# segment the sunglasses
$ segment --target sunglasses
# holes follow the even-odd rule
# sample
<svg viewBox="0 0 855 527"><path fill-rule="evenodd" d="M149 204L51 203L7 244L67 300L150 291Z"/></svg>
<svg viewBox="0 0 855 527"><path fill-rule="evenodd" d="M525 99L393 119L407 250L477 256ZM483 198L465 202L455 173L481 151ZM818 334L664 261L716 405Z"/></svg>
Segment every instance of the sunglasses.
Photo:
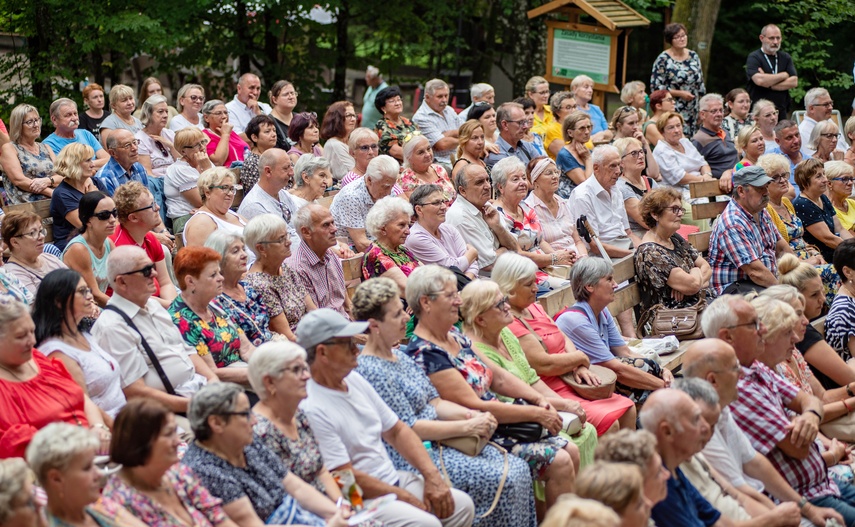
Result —
<svg viewBox="0 0 855 527"><path fill-rule="evenodd" d="M105 221L109 220L110 216L118 218L118 212L117 208L107 211L103 211L93 214L93 217L97 218L98 220Z"/></svg>
<svg viewBox="0 0 855 527"><path fill-rule="evenodd" d="M143 277L147 278L151 277L152 274L155 268L155 264L151 263L139 269L128 272L123 273L119 273L119 276L123 276L135 274L140 273Z"/></svg>

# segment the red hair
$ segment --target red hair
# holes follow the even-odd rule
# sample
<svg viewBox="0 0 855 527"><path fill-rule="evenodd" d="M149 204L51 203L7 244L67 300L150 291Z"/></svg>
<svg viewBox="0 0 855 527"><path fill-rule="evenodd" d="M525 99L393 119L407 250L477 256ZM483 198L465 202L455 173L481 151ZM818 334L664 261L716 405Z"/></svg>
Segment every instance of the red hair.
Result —
<svg viewBox="0 0 855 527"><path fill-rule="evenodd" d="M220 253L213 249L206 247L191 246L189 247L183 247L177 254L173 261L174 272L181 290L186 289L185 278L189 275L198 278L205 267L210 263L214 262L219 263L221 259Z"/></svg>

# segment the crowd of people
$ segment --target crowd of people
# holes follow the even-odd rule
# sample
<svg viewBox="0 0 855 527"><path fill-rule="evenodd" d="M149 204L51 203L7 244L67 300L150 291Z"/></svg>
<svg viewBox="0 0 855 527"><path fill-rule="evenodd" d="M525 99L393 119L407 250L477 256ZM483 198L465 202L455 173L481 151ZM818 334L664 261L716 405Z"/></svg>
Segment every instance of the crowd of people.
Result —
<svg viewBox="0 0 855 527"><path fill-rule="evenodd" d="M521 98L497 104L492 85L471 86L472 105L459 112L450 106L448 83L430 79L415 115L404 116L403 93L369 66L361 116L352 101L335 102L322 114L298 110L298 93L288 80L274 83L264 104L258 76L242 74L233 100L208 99L200 84L181 86L174 109L156 78L146 79L138 94L126 85L85 86L83 114L71 98L52 101L49 117L56 131L41 139L41 115L29 104L16 105L0 143L4 203L10 206L49 200L52 240L38 213L19 206L0 217L5 256L0 279L0 525L184 526L188 525L421 526L737 526L855 525L855 489L850 442L855 442L855 200L855 118L836 123L828 90L812 86L799 121L788 119L797 72L776 25L765 26L746 66L748 88L707 94L700 62L681 23L665 28L666 50L654 62L650 83L629 81L610 120L594 102L594 80L579 74L567 90L553 91L545 77L531 77ZM631 342L645 335L641 313L703 305L702 338L688 345L679 379ZM616 293L614 261L632 258L640 294L639 311L610 312ZM713 222L692 216L691 184L706 181L717 188L723 212ZM556 290L570 291L576 303L552 317L537 299ZM710 230L708 253L686 242L688 233ZM361 277L346 276L344 260L361 261ZM827 313L824 335L808 322Z"/></svg>

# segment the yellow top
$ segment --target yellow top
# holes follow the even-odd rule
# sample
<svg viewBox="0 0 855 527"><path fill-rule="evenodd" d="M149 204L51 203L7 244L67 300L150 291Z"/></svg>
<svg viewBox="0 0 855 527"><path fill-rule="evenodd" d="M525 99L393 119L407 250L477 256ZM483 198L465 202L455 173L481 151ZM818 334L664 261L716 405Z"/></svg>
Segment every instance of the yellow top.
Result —
<svg viewBox="0 0 855 527"><path fill-rule="evenodd" d="M549 105L544 105L543 109L544 115L543 119L540 119L537 115L537 113L534 114L534 121L532 131L544 137L546 132L547 126L551 123L555 122L553 114ZM546 143L543 144L546 146Z"/></svg>
<svg viewBox="0 0 855 527"><path fill-rule="evenodd" d="M842 227L847 230L851 230L855 221L855 199L851 198L847 198L846 200L848 207L848 211L844 213L844 212L839 209L835 208L836 214L841 223Z"/></svg>

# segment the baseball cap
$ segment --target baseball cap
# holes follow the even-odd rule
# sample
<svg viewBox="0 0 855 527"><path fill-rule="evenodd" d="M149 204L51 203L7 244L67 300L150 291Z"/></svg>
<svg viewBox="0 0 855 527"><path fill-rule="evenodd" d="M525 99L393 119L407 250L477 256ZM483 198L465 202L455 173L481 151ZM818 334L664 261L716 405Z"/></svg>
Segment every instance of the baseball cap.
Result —
<svg viewBox="0 0 855 527"><path fill-rule="evenodd" d="M748 185L756 187L760 187L764 186L772 180L761 166L752 165L741 169L733 175L732 181L733 187Z"/></svg>
<svg viewBox="0 0 855 527"><path fill-rule="evenodd" d="M297 343L304 348L310 348L333 338L350 337L364 333L368 327L369 322L350 322L346 318L336 311L328 308L322 308L306 313L298 324L296 330Z"/></svg>

